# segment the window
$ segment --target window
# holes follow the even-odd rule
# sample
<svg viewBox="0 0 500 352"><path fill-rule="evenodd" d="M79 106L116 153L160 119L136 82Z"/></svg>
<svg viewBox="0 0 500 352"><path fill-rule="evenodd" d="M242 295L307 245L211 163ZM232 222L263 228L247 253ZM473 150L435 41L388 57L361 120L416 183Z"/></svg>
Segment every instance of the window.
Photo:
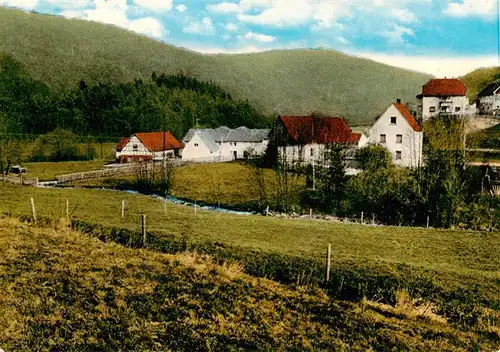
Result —
<svg viewBox="0 0 500 352"><path fill-rule="evenodd" d="M396 124L396 117L394 116L392 117L391 118L391 124Z"/></svg>
<svg viewBox="0 0 500 352"><path fill-rule="evenodd" d="M443 112L447 112L447 108L448 107L444 106L442 107L441 108L442 113Z"/></svg>
<svg viewBox="0 0 500 352"><path fill-rule="evenodd" d="M396 137L396 143L400 143L398 144L402 143L402 136L401 134L397 134Z"/></svg>
<svg viewBox="0 0 500 352"><path fill-rule="evenodd" d="M236 144L238 143L234 142L234 146L238 145Z"/></svg>
<svg viewBox="0 0 500 352"><path fill-rule="evenodd" d="M386 143L386 134L380 134L380 143Z"/></svg>
<svg viewBox="0 0 500 352"><path fill-rule="evenodd" d="M435 112L435 108L436 107L432 106L430 107L429 108L429 112L434 113Z"/></svg>
<svg viewBox="0 0 500 352"><path fill-rule="evenodd" d="M138 150L138 145L137 144L133 144L133 150L136 151Z"/></svg>
<svg viewBox="0 0 500 352"><path fill-rule="evenodd" d="M455 112L459 112L461 108L459 107L455 107Z"/></svg>
<svg viewBox="0 0 500 352"><path fill-rule="evenodd" d="M198 143L194 143L194 146L197 147L199 146Z"/></svg>
<svg viewBox="0 0 500 352"><path fill-rule="evenodd" d="M401 160L402 158L402 152L400 151L396 151L396 160Z"/></svg>

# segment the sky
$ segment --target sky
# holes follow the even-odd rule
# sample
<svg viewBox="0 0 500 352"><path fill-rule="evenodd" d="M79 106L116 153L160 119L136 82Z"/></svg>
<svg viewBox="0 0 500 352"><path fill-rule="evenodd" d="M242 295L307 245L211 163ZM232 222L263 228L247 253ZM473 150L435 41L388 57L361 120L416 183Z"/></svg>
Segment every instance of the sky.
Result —
<svg viewBox="0 0 500 352"><path fill-rule="evenodd" d="M241 53L258 52L278 49L317 48L331 49L401 67L428 73L440 77L457 77L476 68L499 65L498 50L498 0L282 0L53 0L0 0L0 5L15 7L31 11L112 24L170 44L204 53Z"/></svg>

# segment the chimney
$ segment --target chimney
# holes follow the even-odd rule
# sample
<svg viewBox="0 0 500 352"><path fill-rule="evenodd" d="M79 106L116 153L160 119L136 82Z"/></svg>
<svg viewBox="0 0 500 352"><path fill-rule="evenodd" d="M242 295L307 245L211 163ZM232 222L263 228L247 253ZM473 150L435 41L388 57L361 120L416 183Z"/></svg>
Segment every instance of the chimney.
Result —
<svg viewBox="0 0 500 352"><path fill-rule="evenodd" d="M401 104L401 100L399 97L397 100L397 104Z"/></svg>

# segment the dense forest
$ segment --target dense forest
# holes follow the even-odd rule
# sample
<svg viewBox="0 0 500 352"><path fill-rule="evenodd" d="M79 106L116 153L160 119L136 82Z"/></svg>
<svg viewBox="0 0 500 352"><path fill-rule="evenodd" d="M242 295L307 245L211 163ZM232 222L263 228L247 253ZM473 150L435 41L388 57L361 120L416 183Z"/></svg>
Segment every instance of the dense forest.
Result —
<svg viewBox="0 0 500 352"><path fill-rule="evenodd" d="M239 101L213 83L202 82L180 74L168 75L152 73L151 80L147 82L137 79L133 82L119 84L103 82L90 87L83 79L75 89L64 90L50 88L46 85L31 78L19 63L10 56L4 55L0 57L0 117L3 133L22 135L35 135L44 134L59 128L71 131L76 134L109 137L127 136L133 133L167 129L180 139L192 126L213 127L224 125L232 128L244 125L250 128L261 128L268 125L269 118L259 113L246 101Z"/></svg>

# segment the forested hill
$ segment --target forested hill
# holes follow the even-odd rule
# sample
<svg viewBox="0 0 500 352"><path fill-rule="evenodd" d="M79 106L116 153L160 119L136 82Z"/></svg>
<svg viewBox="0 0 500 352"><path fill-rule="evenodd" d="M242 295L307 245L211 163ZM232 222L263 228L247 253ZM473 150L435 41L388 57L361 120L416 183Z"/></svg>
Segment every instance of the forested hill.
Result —
<svg viewBox="0 0 500 352"><path fill-rule="evenodd" d="M0 134L18 134L22 135L43 134L59 128L70 130L79 135L106 136L127 136L133 133L167 129L173 132L178 138L182 138L189 129L195 126L214 127L225 125L232 128L244 125L253 128L261 128L269 125L269 118L259 113L247 101L232 100L232 96L213 83L200 82L195 79L181 75L168 75L153 73L148 80L136 80L126 83L100 83L89 87L84 80L67 89L54 89L41 82L35 80L23 71L21 64L8 55L0 55Z"/></svg>
<svg viewBox="0 0 500 352"><path fill-rule="evenodd" d="M74 87L82 78L90 87L102 80L112 82L129 82L137 78L148 79L153 71L171 74L182 72L201 81L213 81L237 99L247 100L264 114L309 114L314 112L345 116L351 124L370 123L396 98L412 102L430 76L343 54L332 50L293 50L237 55L204 55L171 46L119 28L88 21L66 19L61 17L27 13L15 9L0 8L0 50L18 60L34 79L55 87Z"/></svg>

